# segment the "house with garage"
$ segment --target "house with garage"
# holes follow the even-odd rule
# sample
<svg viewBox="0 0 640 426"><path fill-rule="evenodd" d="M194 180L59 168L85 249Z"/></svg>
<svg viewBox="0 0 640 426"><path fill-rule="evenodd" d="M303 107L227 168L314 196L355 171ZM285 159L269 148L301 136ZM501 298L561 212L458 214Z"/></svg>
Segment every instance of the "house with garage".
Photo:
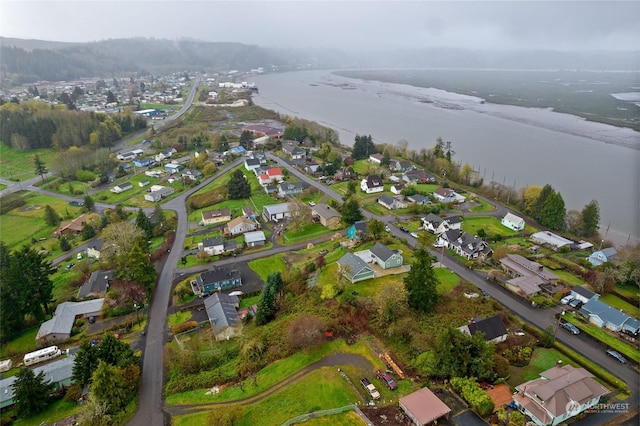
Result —
<svg viewBox="0 0 640 426"><path fill-rule="evenodd" d="M394 210L408 207L407 204L402 195L393 197L388 195L381 195L377 200L378 203L389 210Z"/></svg>
<svg viewBox="0 0 640 426"><path fill-rule="evenodd" d="M349 251L337 261L339 273L352 283L355 283L363 280L370 279L375 277L375 272L364 260Z"/></svg>
<svg viewBox="0 0 640 426"><path fill-rule="evenodd" d="M509 254L503 258L499 259L502 268L509 279L505 282L506 288L517 294L524 296L529 296L537 294L541 291L541 285L555 283L559 280L558 276L552 273L538 263L527 259L521 255L513 254Z"/></svg>
<svg viewBox="0 0 640 426"><path fill-rule="evenodd" d="M107 292L109 285L113 280L115 276L115 270L97 270L93 272L85 282L79 289L77 295L77 299L83 299L87 297L103 295Z"/></svg>
<svg viewBox="0 0 640 426"><path fill-rule="evenodd" d="M402 176L402 180L407 183L433 183L437 181L434 176L421 169L415 169L405 172Z"/></svg>
<svg viewBox="0 0 640 426"><path fill-rule="evenodd" d="M201 220L202 225L213 225L219 223L226 222L231 220L231 216L230 212L228 208L224 208L224 209L204 211L201 213L202 221Z"/></svg>
<svg viewBox="0 0 640 426"><path fill-rule="evenodd" d="M415 168L411 162L407 160L402 160L394 159L392 160L391 160L389 165L389 169L396 172L403 172L401 173L407 172L414 169Z"/></svg>
<svg viewBox="0 0 640 426"><path fill-rule="evenodd" d="M521 231L525 228L525 223L524 219L509 212L502 218L501 223L502 225L512 230L517 231Z"/></svg>
<svg viewBox="0 0 640 426"><path fill-rule="evenodd" d="M580 414L600 403L602 398L606 396L610 391L594 379L593 375L583 368L578 368L568 365L558 364L550 369L540 373L540 377L516 386L516 392L513 396L513 401L519 411L529 417L534 424L540 426L555 426L561 424L566 424L567 420Z"/></svg>
<svg viewBox="0 0 640 426"><path fill-rule="evenodd" d="M391 184L390 191L391 192L396 195L400 195L402 191L405 187L405 184L401 182L400 183L396 183L392 185Z"/></svg>
<svg viewBox="0 0 640 426"><path fill-rule="evenodd" d="M198 250L205 252L211 256L218 255L225 253L232 252L237 249L237 244L234 240L230 240L226 241L220 236L215 237L205 238L198 244Z"/></svg>
<svg viewBox="0 0 640 426"><path fill-rule="evenodd" d="M239 146L232 147L229 151L232 155L241 156L245 155L246 154L246 150L243 146L237 145Z"/></svg>
<svg viewBox="0 0 640 426"><path fill-rule="evenodd" d="M421 220L423 224L423 229L432 233L438 235L450 230L461 230L462 224L462 218L459 216L454 216L443 218L432 213L429 213L426 217L422 217Z"/></svg>
<svg viewBox="0 0 640 426"><path fill-rule="evenodd" d="M587 319L591 323L599 327L618 332L622 331L625 323L631 317L623 312L597 299L590 299L587 303L583 304L578 314Z"/></svg>
<svg viewBox="0 0 640 426"><path fill-rule="evenodd" d="M76 319L94 317L100 317L105 298L96 299L79 302L63 302L58 305L51 319L42 323L36 336L36 341L38 345L45 346L64 341L70 338L71 332Z"/></svg>
<svg viewBox="0 0 640 426"><path fill-rule="evenodd" d="M51 235L57 238L64 235L80 235L87 218L87 214L83 214L71 221L65 221L61 222L59 226Z"/></svg>
<svg viewBox="0 0 640 426"><path fill-rule="evenodd" d="M334 175L334 180L339 181L346 181L354 179L358 178L356 173L353 169L352 167L347 167L343 166L338 169Z"/></svg>
<svg viewBox="0 0 640 426"><path fill-rule="evenodd" d="M431 204L431 200L426 196L419 194L415 194L406 197L406 200L410 203L422 206L422 205L426 205Z"/></svg>
<svg viewBox="0 0 640 426"><path fill-rule="evenodd" d="M433 192L435 198L438 202L445 203L463 203L466 199L465 197L456 193L453 189L449 188L440 188Z"/></svg>
<svg viewBox="0 0 640 426"><path fill-rule="evenodd" d="M258 224L253 220L247 218L242 216L230 220L225 226L223 230L223 234L234 236L243 234L247 232L254 231L258 228Z"/></svg>
<svg viewBox="0 0 640 426"><path fill-rule="evenodd" d="M313 220L317 220L324 226L331 229L336 229L340 227L341 223L341 215L333 208L326 204L319 203L312 207L311 212Z"/></svg>
<svg viewBox="0 0 640 426"><path fill-rule="evenodd" d="M203 177L203 175L199 170L193 169L184 169L182 172L182 177L186 179L188 179L192 181L195 181Z"/></svg>
<svg viewBox="0 0 640 426"><path fill-rule="evenodd" d="M264 246L266 243L266 237L263 231L253 231L244 233L245 243L248 247L255 247Z"/></svg>
<svg viewBox="0 0 640 426"><path fill-rule="evenodd" d="M169 164L165 164L164 168L168 173L173 174L179 173L183 168L184 170L184 166L181 165L176 163L167 163Z"/></svg>
<svg viewBox="0 0 640 426"><path fill-rule="evenodd" d="M218 291L242 286L242 279L239 271L226 268L214 268L214 269L204 272L196 276L195 280L192 284L200 294L213 293Z"/></svg>
<svg viewBox="0 0 640 426"><path fill-rule="evenodd" d="M291 216L292 207L291 203L280 203L282 204L267 205L263 207L263 218L267 221L278 222L282 220L288 220Z"/></svg>
<svg viewBox="0 0 640 426"><path fill-rule="evenodd" d="M237 296L233 296L220 292L216 292L204 300L204 307L215 337L217 341L228 340L232 338L240 337L242 333L242 322L238 314L237 309L239 306L239 300Z"/></svg>
<svg viewBox="0 0 640 426"><path fill-rule="evenodd" d="M272 183L276 183L281 182L284 178L284 174L280 168L269 168L262 174L258 176L259 184L263 186Z"/></svg>
<svg viewBox="0 0 640 426"><path fill-rule="evenodd" d="M362 191L368 194L382 192L384 188L383 182L380 176L376 175L370 175L363 179L362 180L360 186Z"/></svg>
<svg viewBox="0 0 640 426"><path fill-rule="evenodd" d="M125 191L129 190L133 188L133 185L129 182L125 182L121 184L116 185L109 190L114 193L119 194Z"/></svg>
<svg viewBox="0 0 640 426"><path fill-rule="evenodd" d="M307 185L303 182L283 182L278 185L278 193L277 191L279 197L291 197L302 193L306 189Z"/></svg>
<svg viewBox="0 0 640 426"><path fill-rule="evenodd" d="M135 159L134 158L133 163L135 167L146 167L154 165L156 162L154 158L147 157L149 158L141 158Z"/></svg>
<svg viewBox="0 0 640 426"><path fill-rule="evenodd" d="M380 243L376 243L370 250L371 254L371 260L383 269L388 269L401 266L403 265L403 258L400 250L391 250L386 246Z"/></svg>
<svg viewBox="0 0 640 426"><path fill-rule="evenodd" d="M450 230L440 234L437 240L436 245L440 247L445 247L453 251L467 260L478 259L482 260L491 255L492 251L486 242L479 238L459 230Z"/></svg>
<svg viewBox="0 0 640 426"><path fill-rule="evenodd" d="M604 263L609 262L616 257L617 253L614 247L611 247L596 251L585 259L590 262L594 266L599 266Z"/></svg>
<svg viewBox="0 0 640 426"><path fill-rule="evenodd" d="M168 147L170 148L167 148L163 151L157 154L154 158L154 160L158 163L170 158L175 154L178 153L176 149L172 147Z"/></svg>
<svg viewBox="0 0 640 426"><path fill-rule="evenodd" d="M412 422L416 426L424 426L437 424L439 419L444 419L446 423L450 416L451 410L443 401L441 401L429 388L425 387L399 399L399 405L401 409Z"/></svg>
<svg viewBox="0 0 640 426"><path fill-rule="evenodd" d="M588 302L593 299L598 299L600 295L580 285L576 285L571 288L571 296L575 299L580 300L584 304Z"/></svg>
<svg viewBox="0 0 640 426"><path fill-rule="evenodd" d="M384 158L382 154L378 153L373 153L375 154L370 154L369 159L370 162L380 165L382 162L383 158Z"/></svg>
<svg viewBox="0 0 640 426"><path fill-rule="evenodd" d="M347 229L347 237L352 240L357 239L359 240L363 237L368 235L367 227L370 221L357 221Z"/></svg>
<svg viewBox="0 0 640 426"><path fill-rule="evenodd" d="M297 160L306 158L306 150L299 147L297 142L293 141L282 141L282 148L283 152L289 156L293 160Z"/></svg>
<svg viewBox="0 0 640 426"><path fill-rule="evenodd" d="M246 158L244 162L245 169L252 172L257 168L261 166L260 160L259 160L255 158Z"/></svg>
<svg viewBox="0 0 640 426"><path fill-rule="evenodd" d="M174 193L175 191L173 187L168 187L157 185L155 185L150 188L150 192L149 192L144 195L144 199L151 202L158 202Z"/></svg>
<svg viewBox="0 0 640 426"><path fill-rule="evenodd" d="M506 340L508 333L507 329L501 316L499 314L491 317L483 319L481 318L475 318L469 321L468 324L458 328L458 330L467 335L473 336L479 333L482 333L484 340L493 343L499 343Z"/></svg>

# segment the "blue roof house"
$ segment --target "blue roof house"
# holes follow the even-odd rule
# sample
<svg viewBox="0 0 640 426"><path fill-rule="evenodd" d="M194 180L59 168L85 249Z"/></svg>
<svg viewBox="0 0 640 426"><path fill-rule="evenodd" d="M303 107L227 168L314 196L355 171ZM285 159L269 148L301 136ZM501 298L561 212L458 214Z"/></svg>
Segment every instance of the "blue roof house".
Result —
<svg viewBox="0 0 640 426"><path fill-rule="evenodd" d="M347 237L350 239L360 239L360 235L366 235L367 233L367 229L368 221L358 221L348 228L347 233Z"/></svg>
<svg viewBox="0 0 640 426"><path fill-rule="evenodd" d="M622 330L625 323L630 317L626 314L597 299L591 299L590 301L583 305L579 312L579 314L587 318L592 323L601 328L605 328L614 331L618 332Z"/></svg>
<svg viewBox="0 0 640 426"><path fill-rule="evenodd" d="M587 259L593 266L598 266L610 261L617 255L617 251L613 247L609 247L592 253Z"/></svg>

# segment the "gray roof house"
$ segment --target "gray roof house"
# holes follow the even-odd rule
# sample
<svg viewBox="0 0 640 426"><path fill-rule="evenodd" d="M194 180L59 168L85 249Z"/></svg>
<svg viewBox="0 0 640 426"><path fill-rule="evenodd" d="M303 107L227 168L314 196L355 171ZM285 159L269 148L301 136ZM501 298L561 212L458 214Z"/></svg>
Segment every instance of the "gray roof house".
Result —
<svg viewBox="0 0 640 426"><path fill-rule="evenodd" d="M506 283L508 289L514 292L527 296L541 292L540 285L552 282L556 282L559 278L554 274L546 270L541 264L529 260L520 255L508 254L507 256L499 260L506 273L510 278Z"/></svg>
<svg viewBox="0 0 640 426"><path fill-rule="evenodd" d="M335 210L327 204L319 203L312 208L312 217L317 218L322 225L329 228L334 229L339 227L341 222L341 215Z"/></svg>
<svg viewBox="0 0 640 426"><path fill-rule="evenodd" d="M81 302L64 302L58 305L52 318L42 323L36 337L37 344L47 344L64 341L69 338L76 318L96 316L100 316L104 301L104 297L99 299L89 300Z"/></svg>
<svg viewBox="0 0 640 426"><path fill-rule="evenodd" d="M468 260L479 258L484 258L491 255L492 251L484 240L472 235L453 228L441 234L438 238L437 245L446 247L454 251L459 255Z"/></svg>
<svg viewBox="0 0 640 426"><path fill-rule="evenodd" d="M239 304L238 296L230 296L224 293L217 292L205 299L204 306L216 340L227 340L231 338L240 336L242 331L242 324L237 312L237 308Z"/></svg>
<svg viewBox="0 0 640 426"><path fill-rule="evenodd" d="M291 208L290 203L280 203L282 204L269 205L263 206L263 216L266 221L272 221L277 222L281 220L287 219L291 217Z"/></svg>
<svg viewBox="0 0 640 426"><path fill-rule="evenodd" d="M571 296L575 299L579 299L583 304L593 299L598 299L600 294L595 293L588 289L582 286L577 286L571 287Z"/></svg>
<svg viewBox="0 0 640 426"><path fill-rule="evenodd" d="M103 294L108 290L109 284L113 278L115 271L111 270L95 270L90 276L86 282L79 288L77 296L78 299L82 299L88 296Z"/></svg>
<svg viewBox="0 0 640 426"><path fill-rule="evenodd" d="M459 328L460 331L469 335L474 335L477 333L483 332L484 340L490 342L497 343L505 341L507 336L507 329L500 315L495 315L492 317L483 319L481 318L474 318L467 324Z"/></svg>
<svg viewBox="0 0 640 426"><path fill-rule="evenodd" d="M626 321L630 319L628 315L597 299L591 299L581 307L578 313L600 328L604 328L618 332L623 330L623 327Z"/></svg>
<svg viewBox="0 0 640 426"><path fill-rule="evenodd" d="M419 194L415 194L413 195L407 196L407 200L412 203L414 203L418 205L422 205L431 204L431 200L426 196Z"/></svg>
<svg viewBox="0 0 640 426"><path fill-rule="evenodd" d="M380 243L376 243L370 250L372 260L377 264L383 269L387 269L395 267L402 266L403 262L403 258L401 254L398 250L392 250Z"/></svg>
<svg viewBox="0 0 640 426"><path fill-rule="evenodd" d="M462 225L462 220L460 216L455 216L444 218L442 218L430 212L427 216L422 218L423 228L428 231L438 235L453 229L460 230Z"/></svg>
<svg viewBox="0 0 640 426"><path fill-rule="evenodd" d="M75 360L75 355L71 355L32 369L36 376L41 372L44 374L45 380L55 384L57 389L63 386L68 386L72 383L71 381L73 365ZM0 410L13 405L14 391L13 386L17 376L12 376L0 381Z"/></svg>
<svg viewBox="0 0 640 426"><path fill-rule="evenodd" d="M263 231L254 231L252 232L248 232L244 233L245 243L249 247L263 246L266 242L266 237Z"/></svg>
<svg viewBox="0 0 640 426"><path fill-rule="evenodd" d="M293 196L302 193L305 189L307 185L303 182L283 182L278 185L278 195L281 197Z"/></svg>
<svg viewBox="0 0 640 426"><path fill-rule="evenodd" d="M337 261L339 270L343 276L344 276L352 283L372 278L375 276L374 270L365 262L361 258L350 252L348 252Z"/></svg>
<svg viewBox="0 0 640 426"><path fill-rule="evenodd" d="M401 195L393 197L388 195L381 195L377 200L377 202L386 208L390 210L405 208L407 207L407 203L403 200Z"/></svg>
<svg viewBox="0 0 640 426"><path fill-rule="evenodd" d="M593 266L598 266L603 264L603 263L611 261L617 255L617 251L613 247L609 247L598 251L593 252L587 259Z"/></svg>

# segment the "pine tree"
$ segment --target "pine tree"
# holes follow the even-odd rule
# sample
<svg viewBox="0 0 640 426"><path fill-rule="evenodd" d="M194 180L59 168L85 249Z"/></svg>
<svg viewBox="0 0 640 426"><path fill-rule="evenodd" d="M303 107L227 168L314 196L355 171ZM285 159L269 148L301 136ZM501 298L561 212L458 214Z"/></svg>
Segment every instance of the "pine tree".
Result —
<svg viewBox="0 0 640 426"><path fill-rule="evenodd" d="M60 222L60 217L50 205L46 205L45 207L44 214L44 219L46 224L50 226L58 226Z"/></svg>
<svg viewBox="0 0 640 426"><path fill-rule="evenodd" d="M600 218L599 206L597 200L592 200L584 207L581 213L582 222L583 226L583 235L588 238L597 235L599 226Z"/></svg>
<svg viewBox="0 0 640 426"><path fill-rule="evenodd" d="M145 232L147 240L150 240L153 236L153 225L143 210L140 208L137 214L135 223L137 228Z"/></svg>
<svg viewBox="0 0 640 426"><path fill-rule="evenodd" d="M404 284L408 294L408 302L409 306L423 313L430 313L435 307L438 300L437 285L439 281L434 272L432 265L432 256L423 248L419 248L414 253L414 261L410 270L404 280Z"/></svg>
<svg viewBox="0 0 640 426"><path fill-rule="evenodd" d="M260 296L258 303L258 309L256 313L256 325L264 325L273 320L277 311L277 306L279 297L283 291L284 283L280 272L270 273L267 279Z"/></svg>
<svg viewBox="0 0 640 426"><path fill-rule="evenodd" d="M235 170L232 174L228 186L228 193L229 199L245 199L250 197L251 193L251 187L248 181L243 173L239 170Z"/></svg>
<svg viewBox="0 0 640 426"><path fill-rule="evenodd" d="M540 224L554 230L560 231L564 229L565 225L566 210L564 201L561 195L558 192L552 191L546 199L543 207L539 214L539 218L538 220Z"/></svg>
<svg viewBox="0 0 640 426"><path fill-rule="evenodd" d="M15 377L15 381L12 386L14 391L14 395L13 399L16 405L18 417L28 418L45 411L51 399L51 393L53 392L55 385L45 379L44 373L42 371L37 375L30 369L24 367L19 370Z"/></svg>
<svg viewBox="0 0 640 426"><path fill-rule="evenodd" d="M363 216L358 202L355 198L351 197L343 204L341 211L343 221L347 224L352 225L357 221L362 220L364 216Z"/></svg>
<svg viewBox="0 0 640 426"><path fill-rule="evenodd" d="M77 353L76 354L72 370L72 382L73 382L83 387L89 384L93 373L98 365L99 358L98 347L93 345L88 341L86 341L81 344Z"/></svg>
<svg viewBox="0 0 640 426"><path fill-rule="evenodd" d="M44 163L40 159L38 155L36 154L34 158L35 172L36 174L41 176L42 181L44 181L44 176L48 171Z"/></svg>

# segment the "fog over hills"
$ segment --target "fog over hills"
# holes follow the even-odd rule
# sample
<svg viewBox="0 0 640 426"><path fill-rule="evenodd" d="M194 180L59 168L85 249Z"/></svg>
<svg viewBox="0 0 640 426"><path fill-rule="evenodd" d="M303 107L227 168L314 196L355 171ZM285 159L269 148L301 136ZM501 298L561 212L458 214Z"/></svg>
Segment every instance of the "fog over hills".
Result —
<svg viewBox="0 0 640 426"><path fill-rule="evenodd" d="M638 70L638 53L613 51L604 52L514 51L498 51L449 48L399 49L349 53L336 49L280 49L240 43L229 43L209 42L187 39L172 40L147 38L113 39L94 42L76 43L54 42L0 37L0 66L3 88L43 80L70 80L85 77L112 75L123 73L161 73L190 70L203 72L235 70L243 71L263 67L266 71L317 68L461 68L484 69L580 69L603 70Z"/></svg>

